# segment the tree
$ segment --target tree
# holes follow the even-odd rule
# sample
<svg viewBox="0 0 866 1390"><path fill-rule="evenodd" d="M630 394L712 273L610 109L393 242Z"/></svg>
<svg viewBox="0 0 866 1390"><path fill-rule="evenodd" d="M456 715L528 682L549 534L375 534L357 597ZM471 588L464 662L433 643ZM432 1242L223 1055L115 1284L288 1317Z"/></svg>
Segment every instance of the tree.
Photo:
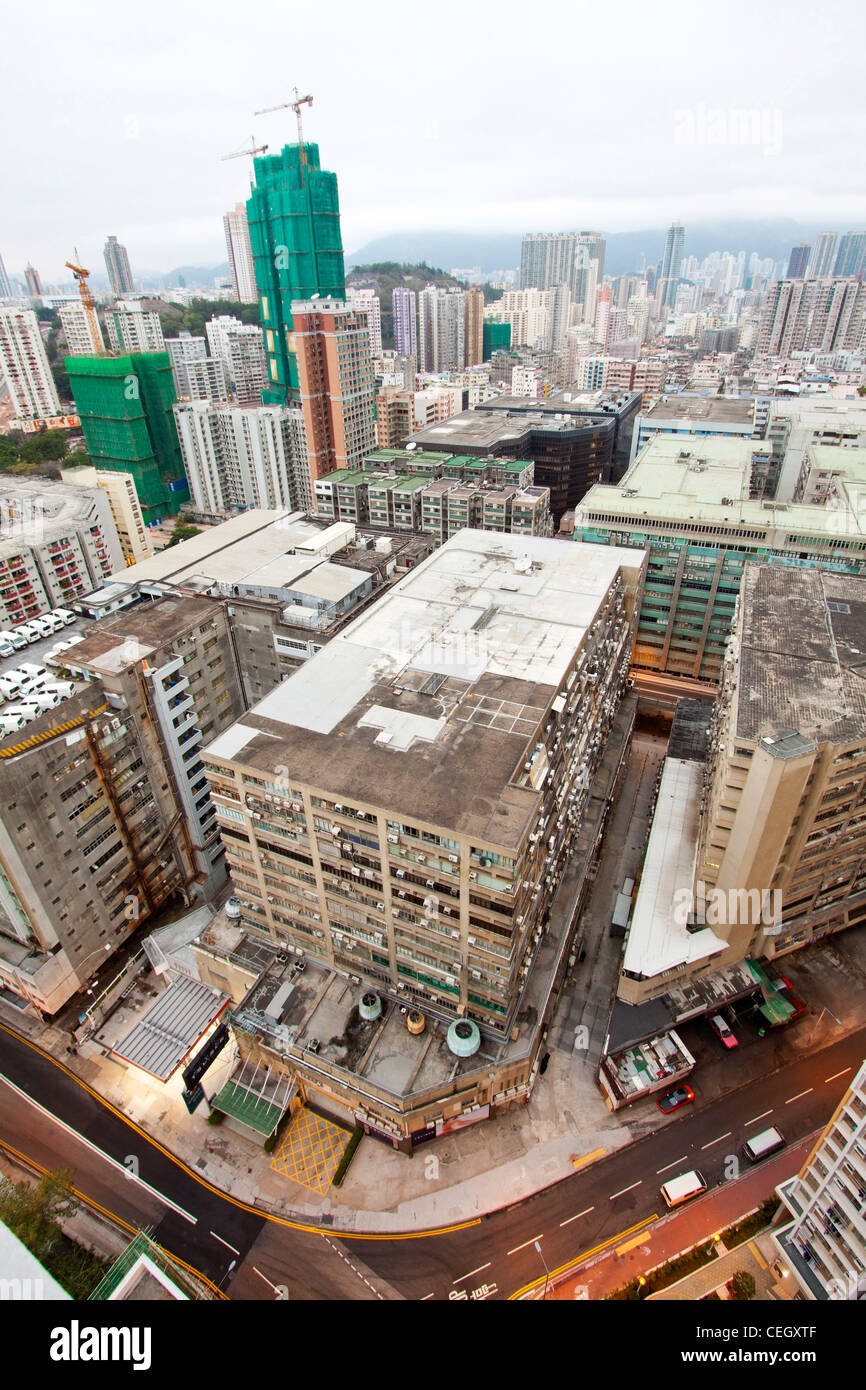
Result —
<svg viewBox="0 0 866 1390"><path fill-rule="evenodd" d="M170 548L170 547L194 536L200 534L200 528L180 522L176 522L171 538L165 548Z"/></svg>
<svg viewBox="0 0 866 1390"><path fill-rule="evenodd" d="M34 1187L28 1182L13 1184L5 1177L0 1180L0 1218L42 1264L62 1240L61 1222L76 1209L76 1202L71 1191L73 1172L72 1168L60 1168L51 1173L45 1173Z"/></svg>
<svg viewBox="0 0 866 1390"><path fill-rule="evenodd" d="M748 1301L754 1298L756 1291L756 1285L754 1277L745 1270L737 1270L726 1284L733 1300L738 1301Z"/></svg>

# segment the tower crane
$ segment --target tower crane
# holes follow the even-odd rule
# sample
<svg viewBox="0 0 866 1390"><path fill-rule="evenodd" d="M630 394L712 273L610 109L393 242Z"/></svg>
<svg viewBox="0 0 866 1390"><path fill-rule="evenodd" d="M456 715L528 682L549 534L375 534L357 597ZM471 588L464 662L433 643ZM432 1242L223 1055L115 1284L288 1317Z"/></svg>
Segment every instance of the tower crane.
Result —
<svg viewBox="0 0 866 1390"><path fill-rule="evenodd" d="M267 151L269 145L255 146L255 137L251 135L250 139L251 143L251 148L239 150L221 157L223 161L245 156L249 156L254 157Z"/></svg>
<svg viewBox="0 0 866 1390"><path fill-rule="evenodd" d="M295 100L258 111L253 114L259 115L285 109L291 109L295 112L297 120L301 187L304 187L305 177L305 169L308 163L303 137L301 109L303 105L313 106L313 95L300 96L297 86L293 90Z"/></svg>
<svg viewBox="0 0 866 1390"><path fill-rule="evenodd" d="M72 271L74 277L78 284L79 294L84 308L88 330L94 353L99 356L105 356L105 351L94 300L88 284L89 270L81 266L79 251L75 248L76 263L68 261L64 264Z"/></svg>

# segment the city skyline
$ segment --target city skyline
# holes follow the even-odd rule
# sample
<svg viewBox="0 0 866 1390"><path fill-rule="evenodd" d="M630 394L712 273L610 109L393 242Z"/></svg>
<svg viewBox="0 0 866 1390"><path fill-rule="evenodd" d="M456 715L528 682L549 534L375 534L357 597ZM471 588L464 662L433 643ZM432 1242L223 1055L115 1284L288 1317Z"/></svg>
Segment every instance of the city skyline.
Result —
<svg viewBox="0 0 866 1390"><path fill-rule="evenodd" d="M604 64L586 73L585 109L593 113L579 131L594 157L580 162L580 179L562 176L575 125L566 75L571 59L567 43L557 58L524 58L524 82L542 81L546 101L510 118L481 162L475 157L495 92L493 76L518 14L503 10L496 26L453 7L465 54L454 73L466 97L452 112L416 107L409 69L389 91L388 108L410 100L418 118L388 127L389 198L378 199L374 174L384 151L369 133L387 109L351 120L343 73L329 54L329 38L351 19L348 7L338 3L322 20L308 11L301 22L302 71L287 74L277 46L264 44L271 17L253 15L229 40L220 36L221 5L208 12L212 30L197 35L189 26L167 38L144 42L134 20L96 6L89 56L106 71L100 97L82 106L66 100L78 84L61 57L74 38L71 18L51 0L40 7L55 38L35 86L20 69L7 65L2 109L9 127L26 121L29 141L9 151L6 199L22 212L2 252L8 269L36 263L48 281L63 264L53 240L56 209L61 205L86 263L96 263L108 228L115 227L138 267L222 258L222 217L247 191L242 167L220 159L240 144L260 106L287 100L292 80L314 95L314 108L306 113L307 137L328 151L329 166L343 170L344 245L352 249L389 230L453 227L455 205L466 230L597 226L610 231L727 216L792 216L855 228L864 221L866 199L851 191L847 172L857 161L856 124L836 119L840 91L856 90L855 57L834 45L835 24L852 5L835 6L833 18L789 11L781 38L771 18L734 4L728 25L714 38L714 59L726 73L725 100L717 107L705 99L706 74L682 62L671 97L647 110L640 77L657 58L670 58L666 40L648 33L616 56L621 67L615 120L606 99ZM275 149L296 137L291 111L255 118L256 138ZM700 42L702 19L686 6L677 6L670 23L683 45ZM433 66L451 48L449 11L425 42L425 55ZM763 67L769 50L786 73L779 97L767 106ZM54 170L49 194L39 172L59 135L75 154ZM590 49L610 41L603 17L583 19L582 46ZM26 43L25 21L12 18L6 28L10 55ZM518 198L511 170L532 166L531 192ZM653 151L653 161L629 160L636 129ZM552 3L546 23L566 31L571 13ZM484 44L491 62L480 72L469 64L476 40ZM108 54L134 43L137 62L118 67ZM752 36L746 50L738 40L740 11ZM353 65L374 41L360 34ZM795 95L808 67L808 96ZM186 39L196 56L190 71Z"/></svg>

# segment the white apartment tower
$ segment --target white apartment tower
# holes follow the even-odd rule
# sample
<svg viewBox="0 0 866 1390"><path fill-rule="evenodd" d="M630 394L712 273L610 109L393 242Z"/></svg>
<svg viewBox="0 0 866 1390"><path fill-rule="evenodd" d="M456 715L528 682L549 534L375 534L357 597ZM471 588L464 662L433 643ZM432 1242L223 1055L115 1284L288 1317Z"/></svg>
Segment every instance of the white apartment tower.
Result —
<svg viewBox="0 0 866 1390"><path fill-rule="evenodd" d="M223 219L228 257L236 300L241 303L257 303L257 291L245 203L238 203L233 210L225 214Z"/></svg>
<svg viewBox="0 0 866 1390"><path fill-rule="evenodd" d="M68 355L72 356L98 354L105 352L104 340L96 313L89 316L81 302L60 306L59 315L68 347Z"/></svg>
<svg viewBox="0 0 866 1390"><path fill-rule="evenodd" d="M860 1067L832 1117L798 1174L775 1189L794 1219L774 1232L773 1238L788 1280L792 1273L802 1299L810 1301L866 1301L866 1061Z"/></svg>
<svg viewBox="0 0 866 1390"><path fill-rule="evenodd" d="M418 295L418 364L421 371L438 372L461 369L466 365L465 340L465 294L459 290L429 286Z"/></svg>
<svg viewBox="0 0 866 1390"><path fill-rule="evenodd" d="M371 355L378 357L382 352L381 305L379 297L373 289L348 287L346 293L346 301L354 310L366 313Z"/></svg>
<svg viewBox="0 0 866 1390"><path fill-rule="evenodd" d="M301 408L275 405L248 407L194 401L173 407L192 501L198 510L216 514L236 509L309 509L312 504L304 423Z"/></svg>
<svg viewBox="0 0 866 1390"><path fill-rule="evenodd" d="M16 419L36 419L57 416L62 413L59 397L50 369L35 312L31 309L0 308L0 367L14 405Z"/></svg>
<svg viewBox="0 0 866 1390"><path fill-rule="evenodd" d="M165 343L159 316L155 311L145 311L141 303L137 301L119 301L115 309L106 316L109 343L112 351L121 353L165 351Z"/></svg>

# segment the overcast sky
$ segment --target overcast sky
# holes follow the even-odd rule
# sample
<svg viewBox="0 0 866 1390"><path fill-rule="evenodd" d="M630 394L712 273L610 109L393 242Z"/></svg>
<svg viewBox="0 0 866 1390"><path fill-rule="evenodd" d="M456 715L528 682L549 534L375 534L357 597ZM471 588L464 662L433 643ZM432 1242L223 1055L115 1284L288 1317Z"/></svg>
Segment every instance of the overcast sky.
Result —
<svg viewBox="0 0 866 1390"><path fill-rule="evenodd" d="M219 158L255 139L275 149L297 137L293 112L254 117L254 110L288 99L295 84L316 99L304 114L305 136L319 144L323 166L338 173L345 251L387 232L423 229L516 232L593 226L614 231L714 218L788 216L840 230L865 226L862 11L852 0L704 3L580 5L571 0L501 0L494 4L447 0L422 5L381 0L208 0L153 0L133 5L127 0L33 0L7 11L0 32L0 117L5 155L0 163L0 254L13 274L31 259L47 282L57 278L76 244L85 264L103 272L102 245L110 232L128 247L134 272L224 260L221 214L248 193L250 160Z"/></svg>

